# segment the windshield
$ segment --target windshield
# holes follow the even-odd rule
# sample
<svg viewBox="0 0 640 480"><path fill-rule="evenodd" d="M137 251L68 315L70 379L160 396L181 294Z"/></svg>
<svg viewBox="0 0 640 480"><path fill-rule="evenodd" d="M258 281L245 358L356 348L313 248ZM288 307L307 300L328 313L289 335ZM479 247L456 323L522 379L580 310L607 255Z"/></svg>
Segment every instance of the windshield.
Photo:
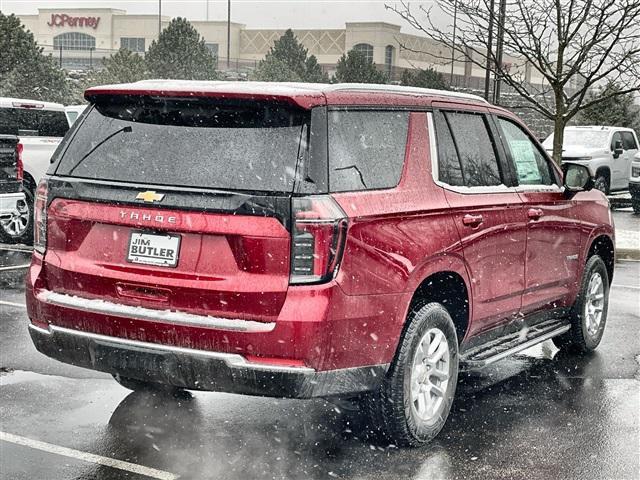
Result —
<svg viewBox="0 0 640 480"><path fill-rule="evenodd" d="M69 124L63 111L39 110L16 108L8 108L4 107L0 109L0 134L6 134L24 136L49 137L63 137L69 129Z"/></svg>
<svg viewBox="0 0 640 480"><path fill-rule="evenodd" d="M603 148L607 148L609 135L609 132L605 130L572 130L568 129L564 131L564 138L563 145L566 149L567 146L578 146L590 149ZM547 149L553 148L553 141L554 135L552 134L544 141L543 146Z"/></svg>
<svg viewBox="0 0 640 480"><path fill-rule="evenodd" d="M90 112L62 157L56 173L65 176L126 182L241 190L288 192L292 190L303 129L308 120L308 112L279 103L193 99L138 98L131 100L119 100L97 105Z"/></svg>

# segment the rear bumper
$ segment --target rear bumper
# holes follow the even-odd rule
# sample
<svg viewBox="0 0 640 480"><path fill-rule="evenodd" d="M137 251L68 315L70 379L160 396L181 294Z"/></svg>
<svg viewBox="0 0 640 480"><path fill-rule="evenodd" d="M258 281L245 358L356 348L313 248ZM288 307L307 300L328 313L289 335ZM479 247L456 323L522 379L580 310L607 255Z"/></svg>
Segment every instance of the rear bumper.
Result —
<svg viewBox="0 0 640 480"><path fill-rule="evenodd" d="M348 396L378 388L388 368L388 364L324 371L320 372L308 367L292 367L249 362L241 355L183 348L112 337L50 325L48 329L29 324L29 331L36 348L42 353L57 360L74 365L141 380L195 390L205 390L263 396L302 398Z"/></svg>
<svg viewBox="0 0 640 480"><path fill-rule="evenodd" d="M8 217L18 213L18 201L25 201L25 194L20 192L21 193L0 194L0 218Z"/></svg>

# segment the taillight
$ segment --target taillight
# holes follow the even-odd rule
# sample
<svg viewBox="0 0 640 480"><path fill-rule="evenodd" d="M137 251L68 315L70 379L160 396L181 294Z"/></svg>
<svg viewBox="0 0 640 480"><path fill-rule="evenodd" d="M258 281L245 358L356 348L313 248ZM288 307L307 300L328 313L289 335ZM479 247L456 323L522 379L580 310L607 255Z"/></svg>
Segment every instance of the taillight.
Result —
<svg viewBox="0 0 640 480"><path fill-rule="evenodd" d="M336 202L330 196L309 196L305 197L294 197L292 201L292 226L291 269L290 284L317 283L326 282L335 277L340 263L346 237L347 223L345 214Z"/></svg>
<svg viewBox="0 0 640 480"><path fill-rule="evenodd" d="M16 177L18 181L23 181L24 175L24 167L22 155L23 151L23 145L19 142L16 147L16 152L17 156L16 161Z"/></svg>
<svg viewBox="0 0 640 480"><path fill-rule="evenodd" d="M47 203L48 187L46 179L42 179L39 184L36 190L34 205L34 249L39 253L44 254L46 249L47 223Z"/></svg>

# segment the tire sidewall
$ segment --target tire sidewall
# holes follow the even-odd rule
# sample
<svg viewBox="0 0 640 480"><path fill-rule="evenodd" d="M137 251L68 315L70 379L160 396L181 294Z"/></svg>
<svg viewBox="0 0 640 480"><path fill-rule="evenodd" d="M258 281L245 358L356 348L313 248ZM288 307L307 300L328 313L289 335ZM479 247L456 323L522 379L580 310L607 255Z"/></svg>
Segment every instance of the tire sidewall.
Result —
<svg viewBox="0 0 640 480"><path fill-rule="evenodd" d="M22 235L16 236L11 235L5 231L3 227L0 226L0 239L13 244L22 244L31 245L33 241L33 219L34 197L32 190L25 185L24 191L26 205L28 210L28 222L25 230Z"/></svg>
<svg viewBox="0 0 640 480"><path fill-rule="evenodd" d="M418 444L426 443L435 437L443 427L448 417L454 399L457 382L459 361L458 352L458 343L455 328L448 312L441 305L428 304L418 311L412 321L417 323L417 327L412 333L411 337L408 341L408 348L403 357L402 373L403 377L404 409L408 431ZM438 418L431 424L426 424L415 417L413 413L410 388L411 378L411 371L414 357L418 344L427 331L432 328L437 328L444 333L449 345L450 358L449 365L449 382L447 386L443 407Z"/></svg>
<svg viewBox="0 0 640 480"><path fill-rule="evenodd" d="M596 349L602 339L606 325L609 301L609 287L610 289L608 274L605 263L600 257L596 255L590 258L586 265L580 294L574 307L574 318L580 323L580 332L584 346L587 351L592 351ZM602 277L604 297L602 317L597 334L593 336L588 333L587 322L586 316L584 315L585 303L587 299L588 287L591 279L595 272Z"/></svg>

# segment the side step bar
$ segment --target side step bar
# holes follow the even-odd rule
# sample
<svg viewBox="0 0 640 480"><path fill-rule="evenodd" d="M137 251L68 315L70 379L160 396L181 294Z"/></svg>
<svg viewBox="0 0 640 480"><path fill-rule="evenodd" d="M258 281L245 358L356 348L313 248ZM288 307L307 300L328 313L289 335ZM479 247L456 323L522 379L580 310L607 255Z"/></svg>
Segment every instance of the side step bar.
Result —
<svg viewBox="0 0 640 480"><path fill-rule="evenodd" d="M537 344L567 332L572 327L564 320L548 320L527 329L527 328L498 340L474 348L464 353L461 357L461 366L465 369L481 368L519 352L529 348Z"/></svg>

